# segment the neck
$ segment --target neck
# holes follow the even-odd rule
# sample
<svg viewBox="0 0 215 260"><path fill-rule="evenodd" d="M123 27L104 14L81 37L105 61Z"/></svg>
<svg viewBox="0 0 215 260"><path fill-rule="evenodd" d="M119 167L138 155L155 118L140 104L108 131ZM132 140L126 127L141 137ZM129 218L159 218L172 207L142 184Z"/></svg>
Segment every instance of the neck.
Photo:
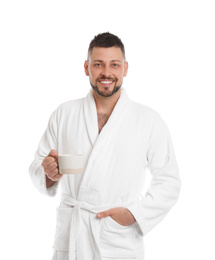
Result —
<svg viewBox="0 0 215 260"><path fill-rule="evenodd" d="M101 96L93 90L93 96L95 100L97 111L97 113L101 113L106 114L109 116L112 112L119 98L121 93L121 89L119 89L115 94L109 97L105 97Z"/></svg>

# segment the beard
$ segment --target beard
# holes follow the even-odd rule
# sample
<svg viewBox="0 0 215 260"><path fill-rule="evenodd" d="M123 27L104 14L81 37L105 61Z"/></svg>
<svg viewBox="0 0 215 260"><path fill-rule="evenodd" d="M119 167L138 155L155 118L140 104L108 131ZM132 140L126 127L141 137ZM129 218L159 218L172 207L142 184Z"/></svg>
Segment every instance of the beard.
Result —
<svg viewBox="0 0 215 260"><path fill-rule="evenodd" d="M90 81L91 86L96 93L103 97L111 97L113 95L121 88L122 84L118 86L117 87L117 83L118 79L114 78L116 79L106 78L100 78L96 80L96 85L93 85ZM100 91L97 85L97 82L100 80L114 80L115 84L113 90L111 91ZM108 90L108 86L107 88L104 89Z"/></svg>

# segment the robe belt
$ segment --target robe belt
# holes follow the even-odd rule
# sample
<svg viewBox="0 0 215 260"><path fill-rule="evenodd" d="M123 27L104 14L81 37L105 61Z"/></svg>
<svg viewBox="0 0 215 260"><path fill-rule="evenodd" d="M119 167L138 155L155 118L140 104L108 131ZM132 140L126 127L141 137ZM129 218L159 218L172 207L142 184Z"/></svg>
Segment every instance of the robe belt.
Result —
<svg viewBox="0 0 215 260"><path fill-rule="evenodd" d="M81 209L86 210L92 213L98 213L106 209L103 207L98 207L93 205L86 202L77 201L77 200L67 195L63 194L62 193L61 198L62 202L69 206L73 207L74 209L72 215L71 225L70 229L69 250L69 260L76 260L76 243L81 231ZM97 220L95 215L94 214L90 214L90 222L92 233L92 234L94 241L96 260L102 260L99 244L99 232L96 232L96 229L98 229Z"/></svg>

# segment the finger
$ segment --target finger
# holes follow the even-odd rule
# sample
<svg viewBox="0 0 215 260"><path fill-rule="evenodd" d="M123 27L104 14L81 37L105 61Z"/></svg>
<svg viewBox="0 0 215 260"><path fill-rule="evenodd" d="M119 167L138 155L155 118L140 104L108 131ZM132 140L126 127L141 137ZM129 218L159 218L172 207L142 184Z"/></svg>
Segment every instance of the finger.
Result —
<svg viewBox="0 0 215 260"><path fill-rule="evenodd" d="M55 171L56 170L58 174L58 167L56 163L52 163L54 164L49 165L49 167L45 168L44 169L45 174L50 177L54 176L53 171Z"/></svg>
<svg viewBox="0 0 215 260"><path fill-rule="evenodd" d="M59 171L57 167L55 167L51 169L49 168L48 168L44 170L46 174L49 178L52 178L59 173Z"/></svg>
<svg viewBox="0 0 215 260"><path fill-rule="evenodd" d="M112 213L113 215L114 209L109 209L109 210L98 213L97 216L98 218L102 218L106 217L111 216Z"/></svg>
<svg viewBox="0 0 215 260"><path fill-rule="evenodd" d="M57 181L62 177L61 173L60 175L58 169L56 169L51 172L47 174L47 177L53 181Z"/></svg>
<svg viewBox="0 0 215 260"><path fill-rule="evenodd" d="M53 149L52 149L47 157L45 157L41 165L44 167L42 168L47 168L49 165L50 164L54 161L58 162L56 161L58 161L58 156L57 152Z"/></svg>
<svg viewBox="0 0 215 260"><path fill-rule="evenodd" d="M54 162L50 163L47 168L48 171L51 172L56 169L58 168L58 165L55 160Z"/></svg>
<svg viewBox="0 0 215 260"><path fill-rule="evenodd" d="M58 156L57 152L53 149L52 149L49 154L49 156L56 157Z"/></svg>
<svg viewBox="0 0 215 260"><path fill-rule="evenodd" d="M52 163L56 163L56 162L55 158L49 156L45 158L43 164L44 164L44 168L48 168L50 164L51 166Z"/></svg>
<svg viewBox="0 0 215 260"><path fill-rule="evenodd" d="M59 181L63 175L59 174L58 174L54 176L49 178L50 177L47 177L53 181Z"/></svg>
<svg viewBox="0 0 215 260"><path fill-rule="evenodd" d="M58 174L54 176L54 181L59 181L62 177L64 175L60 174Z"/></svg>

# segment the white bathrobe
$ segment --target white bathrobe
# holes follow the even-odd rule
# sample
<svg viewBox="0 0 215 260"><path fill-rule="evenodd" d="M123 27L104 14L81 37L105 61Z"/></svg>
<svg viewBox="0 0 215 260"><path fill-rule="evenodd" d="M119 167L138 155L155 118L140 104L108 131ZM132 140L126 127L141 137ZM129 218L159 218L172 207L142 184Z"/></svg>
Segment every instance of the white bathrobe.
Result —
<svg viewBox="0 0 215 260"><path fill-rule="evenodd" d="M161 118L154 110L130 100L127 95L126 91L122 88L120 97L108 121L99 135L96 106L91 89L86 98L70 101L63 104L52 114L46 131L41 140L33 162L30 167L30 175L33 182L40 191L51 196L55 195L59 184L61 185L61 203L57 211L57 218L56 233L54 241L54 260L95 260L113 259L111 260L133 259L144 260L143 236L162 220L178 199L180 188L180 182L176 160L169 131ZM46 188L44 171L41 165L43 160L49 153L51 149L55 149L59 154L84 154L84 169L82 174L64 175L59 182L50 188ZM114 221L111 217L100 219L96 218L96 213L115 207L123 207L128 209L136 219L135 223L129 226L123 226ZM144 183L146 167L148 167L152 175L151 185L145 196L141 195Z"/></svg>

